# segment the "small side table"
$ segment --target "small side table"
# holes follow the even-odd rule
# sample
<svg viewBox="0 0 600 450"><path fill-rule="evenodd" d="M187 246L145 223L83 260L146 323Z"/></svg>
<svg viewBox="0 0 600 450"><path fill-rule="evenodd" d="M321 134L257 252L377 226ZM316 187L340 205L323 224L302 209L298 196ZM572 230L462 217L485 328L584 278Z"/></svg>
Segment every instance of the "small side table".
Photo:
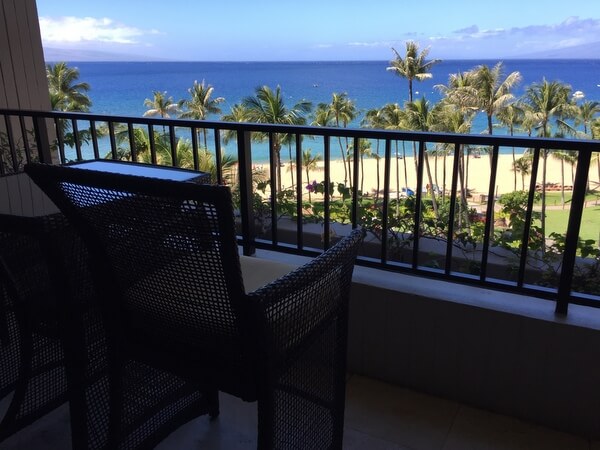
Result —
<svg viewBox="0 0 600 450"><path fill-rule="evenodd" d="M145 177L185 182L190 182L198 184L203 184L210 183L210 175L209 173L167 166L162 166L147 164L113 160L95 159L69 164L64 166L79 169L120 174L133 175Z"/></svg>

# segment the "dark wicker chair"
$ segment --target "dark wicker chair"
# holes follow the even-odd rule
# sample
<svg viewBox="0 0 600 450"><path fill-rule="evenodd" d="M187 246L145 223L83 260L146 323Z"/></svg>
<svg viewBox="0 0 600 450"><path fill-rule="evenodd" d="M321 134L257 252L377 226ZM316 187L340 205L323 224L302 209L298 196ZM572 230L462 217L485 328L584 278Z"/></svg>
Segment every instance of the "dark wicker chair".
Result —
<svg viewBox="0 0 600 450"><path fill-rule="evenodd" d="M58 335L57 316L49 281L50 277L39 237L43 234L62 227L66 221L61 213L37 218L32 218L0 215L0 399L13 391L13 396L4 416L0 418L0 442L67 401L67 388L64 352Z"/></svg>
<svg viewBox="0 0 600 450"><path fill-rule="evenodd" d="M38 217L0 216L0 283L4 294L0 318L0 398L14 390L10 405L0 423L0 442L69 400L73 449L149 448L154 445L183 423L207 411L206 401L195 384L186 382L170 373L147 366L141 362L127 359L118 377L109 372L106 332L95 296L88 267L87 250L62 213ZM110 419L114 411L108 400L112 389L121 393L119 404L121 420L117 423ZM149 395L149 386L156 386Z"/></svg>
<svg viewBox="0 0 600 450"><path fill-rule="evenodd" d="M352 272L362 233L356 230L309 263L250 293L246 293L237 245L231 193L228 187L193 184L79 170L73 168L31 164L25 170L78 228L92 255L93 272L102 297L102 309L110 320L114 362L126 355L145 361L150 367L161 367L185 379L198 381L211 404L211 415L219 414L217 391L227 392L244 400L258 402L258 448L342 448L345 391L348 299Z"/></svg>

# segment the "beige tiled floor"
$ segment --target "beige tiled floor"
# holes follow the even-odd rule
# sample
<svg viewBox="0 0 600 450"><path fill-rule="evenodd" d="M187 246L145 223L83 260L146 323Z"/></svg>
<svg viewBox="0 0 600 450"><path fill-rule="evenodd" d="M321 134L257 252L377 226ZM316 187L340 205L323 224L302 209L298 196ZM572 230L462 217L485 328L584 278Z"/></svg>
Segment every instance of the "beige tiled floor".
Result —
<svg viewBox="0 0 600 450"><path fill-rule="evenodd" d="M354 375L349 378L348 384L345 426L344 448L350 450L367 449L372 450L441 449L446 450L469 449L510 450L514 449L575 450L600 450L600 443L592 442L580 437L546 428L509 417L480 410L454 402L422 394L360 376ZM158 450L183 449L245 449L256 448L256 409L254 404L245 403L226 395L221 396L221 415L217 421L210 423L206 417L201 417L180 428L158 446ZM68 411L63 407L0 445L0 450L33 449L40 450L69 448Z"/></svg>

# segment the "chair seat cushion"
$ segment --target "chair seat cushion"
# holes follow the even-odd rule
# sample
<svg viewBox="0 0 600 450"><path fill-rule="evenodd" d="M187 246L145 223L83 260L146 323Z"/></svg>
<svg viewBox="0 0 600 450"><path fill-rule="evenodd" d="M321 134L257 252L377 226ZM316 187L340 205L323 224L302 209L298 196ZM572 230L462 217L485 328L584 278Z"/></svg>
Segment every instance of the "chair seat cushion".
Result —
<svg viewBox="0 0 600 450"><path fill-rule="evenodd" d="M245 290L248 293L252 292L265 285L281 277L294 270L298 266L285 263L278 262L262 258L242 256L240 256L240 262Z"/></svg>

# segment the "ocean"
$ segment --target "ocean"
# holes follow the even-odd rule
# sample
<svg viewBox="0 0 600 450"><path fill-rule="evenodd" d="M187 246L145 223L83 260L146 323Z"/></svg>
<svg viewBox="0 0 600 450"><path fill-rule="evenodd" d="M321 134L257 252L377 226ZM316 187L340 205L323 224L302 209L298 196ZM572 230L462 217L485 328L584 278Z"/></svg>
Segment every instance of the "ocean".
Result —
<svg viewBox="0 0 600 450"><path fill-rule="evenodd" d="M69 62L70 66L79 68L80 80L90 84L91 112L102 114L141 116L145 111L144 100L153 97L153 91L164 91L176 101L188 97L187 89L193 85L194 80L204 81L214 87L213 97L224 97L225 101L220 105L224 114L245 97L253 95L256 88L262 85L273 87L280 86L288 108L300 100L310 100L315 108L320 102L329 103L333 92L346 93L361 114L351 126L358 127L367 109L379 108L388 103L404 103L408 97L408 84L406 80L385 69L390 61L349 61L329 62L319 61L315 62ZM544 79L551 81L555 80L571 85L572 92L581 91L584 95L584 100L600 101L600 59L588 60L548 60L504 60L504 74L519 70L523 79L514 92L516 96L522 95L528 86ZM447 83L449 74L469 70L480 64L495 65L499 60L445 60L432 67L432 79L413 83L414 98L424 97L434 104L441 96L434 86ZM472 133L483 133L486 128L485 119L481 113L473 123ZM495 134L504 134L505 130L499 129ZM259 150L256 159L267 159L262 157Z"/></svg>

